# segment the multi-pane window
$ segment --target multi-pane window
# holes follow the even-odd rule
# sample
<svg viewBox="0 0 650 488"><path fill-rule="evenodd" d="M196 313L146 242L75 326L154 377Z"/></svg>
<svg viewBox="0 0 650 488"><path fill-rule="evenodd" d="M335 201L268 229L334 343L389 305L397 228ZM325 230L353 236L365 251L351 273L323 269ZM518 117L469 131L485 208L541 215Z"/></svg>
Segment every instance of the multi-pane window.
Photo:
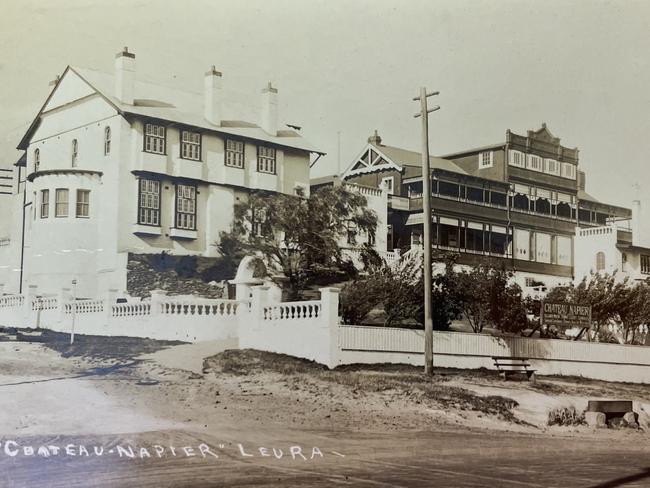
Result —
<svg viewBox="0 0 650 488"><path fill-rule="evenodd" d="M525 154L519 151L514 150L510 150L510 163L511 165L520 167L525 168L526 166L526 158Z"/></svg>
<svg viewBox="0 0 650 488"><path fill-rule="evenodd" d="M147 152L159 154L165 154L166 138L166 130L164 126L147 123L145 126L145 131L144 150Z"/></svg>
<svg viewBox="0 0 650 488"><path fill-rule="evenodd" d="M266 231L266 223L267 217L265 208L254 208L252 212L252 235L254 236L261 237L265 235Z"/></svg>
<svg viewBox="0 0 650 488"><path fill-rule="evenodd" d="M393 193L394 195L394 177L390 176L392 177L388 177L382 178L381 186L386 189L387 193L392 195Z"/></svg>
<svg viewBox="0 0 650 488"><path fill-rule="evenodd" d="M493 164L493 152L491 151L486 151L488 152L483 152L479 154L479 166L482 168L491 167Z"/></svg>
<svg viewBox="0 0 650 488"><path fill-rule="evenodd" d="M201 134L196 132L192 132L183 130L181 133L181 158L193 160L198 161L201 159Z"/></svg>
<svg viewBox="0 0 650 488"><path fill-rule="evenodd" d="M105 156L110 154L111 146L111 128L107 125L104 130L104 154Z"/></svg>
<svg viewBox="0 0 650 488"><path fill-rule="evenodd" d="M543 171L543 159L539 156L533 155L529 155L529 162L528 166L530 170L531 169L535 171Z"/></svg>
<svg viewBox="0 0 650 488"><path fill-rule="evenodd" d="M49 216L49 189L47 189L41 190L40 215L41 218L48 218Z"/></svg>
<svg viewBox="0 0 650 488"><path fill-rule="evenodd" d="M76 167L77 166L78 154L78 142L76 138L72 141L71 162L72 167Z"/></svg>
<svg viewBox="0 0 650 488"><path fill-rule="evenodd" d="M558 161L551 159L545 159L545 172L551 174L557 174L558 172L559 165Z"/></svg>
<svg viewBox="0 0 650 488"><path fill-rule="evenodd" d="M576 180L576 166L570 163L562 163L561 172L561 176L567 178Z"/></svg>
<svg viewBox="0 0 650 488"><path fill-rule="evenodd" d="M257 172L265 173L276 174L276 151L274 148L263 146L258 146L258 151Z"/></svg>
<svg viewBox="0 0 650 488"><path fill-rule="evenodd" d="M34 165L35 171L38 171L40 166L40 149L38 148L36 148L34 152Z"/></svg>
<svg viewBox="0 0 650 488"><path fill-rule="evenodd" d="M641 255L640 258L640 269L641 273L646 274L650 274L650 255Z"/></svg>
<svg viewBox="0 0 650 488"><path fill-rule="evenodd" d="M77 189L76 212L76 218L85 218L89 217L90 190Z"/></svg>
<svg viewBox="0 0 650 488"><path fill-rule="evenodd" d="M241 141L232 140L228 139L230 140L226 140L225 161L225 165L230 167L243 168L244 166L244 143Z"/></svg>
<svg viewBox="0 0 650 488"><path fill-rule="evenodd" d="M196 230L196 187L188 185L179 185L176 186L176 228L190 230Z"/></svg>
<svg viewBox="0 0 650 488"><path fill-rule="evenodd" d="M605 257L605 253L601 251L599 251L596 255L596 270L599 271L604 271L606 266L605 267L606 262Z"/></svg>
<svg viewBox="0 0 650 488"><path fill-rule="evenodd" d="M55 194L55 217L68 217L69 197L69 189L56 189Z"/></svg>
<svg viewBox="0 0 650 488"><path fill-rule="evenodd" d="M160 181L141 179L139 182L139 195L138 218L138 223L140 224L158 226L160 225Z"/></svg>

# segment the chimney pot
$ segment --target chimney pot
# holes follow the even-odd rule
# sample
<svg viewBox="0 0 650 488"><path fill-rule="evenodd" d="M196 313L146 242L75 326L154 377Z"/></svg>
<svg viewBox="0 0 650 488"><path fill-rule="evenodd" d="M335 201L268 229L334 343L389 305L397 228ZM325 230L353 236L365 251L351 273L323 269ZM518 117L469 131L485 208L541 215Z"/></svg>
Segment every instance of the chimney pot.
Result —
<svg viewBox="0 0 650 488"><path fill-rule="evenodd" d="M368 138L367 142L376 145L381 145L382 139L379 135L377 130L375 128L374 134Z"/></svg>

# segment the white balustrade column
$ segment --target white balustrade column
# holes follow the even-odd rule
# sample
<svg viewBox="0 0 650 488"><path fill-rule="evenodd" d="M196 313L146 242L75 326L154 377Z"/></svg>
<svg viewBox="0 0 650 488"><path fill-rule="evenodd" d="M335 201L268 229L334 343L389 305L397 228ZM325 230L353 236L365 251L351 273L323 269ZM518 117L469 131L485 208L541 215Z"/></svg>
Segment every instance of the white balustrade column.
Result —
<svg viewBox="0 0 650 488"><path fill-rule="evenodd" d="M328 287L319 289L321 296L321 327L325 329L328 339L328 360L325 362L328 367L332 368L338 365L339 349L339 298L340 288Z"/></svg>

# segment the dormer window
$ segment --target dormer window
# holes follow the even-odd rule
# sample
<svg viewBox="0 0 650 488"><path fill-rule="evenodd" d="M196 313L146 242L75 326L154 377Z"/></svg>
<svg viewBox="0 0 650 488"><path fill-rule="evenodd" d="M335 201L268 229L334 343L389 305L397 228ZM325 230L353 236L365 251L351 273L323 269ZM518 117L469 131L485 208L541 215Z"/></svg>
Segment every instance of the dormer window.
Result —
<svg viewBox="0 0 650 488"><path fill-rule="evenodd" d="M110 154L111 146L111 128L108 126L106 126L104 132L104 154L105 156Z"/></svg>
<svg viewBox="0 0 650 488"><path fill-rule="evenodd" d="M164 126L147 123L145 126L144 149L145 152L160 154L165 154L166 148L166 130Z"/></svg>
<svg viewBox="0 0 650 488"><path fill-rule="evenodd" d="M40 164L40 149L38 148L36 148L34 152L34 170L37 171L39 170Z"/></svg>
<svg viewBox="0 0 650 488"><path fill-rule="evenodd" d="M479 168L485 168L492 167L493 165L493 151L487 151L485 152L479 153Z"/></svg>
<svg viewBox="0 0 650 488"><path fill-rule="evenodd" d="M71 158L71 163L72 167L76 167L77 166L78 158L78 143L77 139L73 139L72 143Z"/></svg>
<svg viewBox="0 0 650 488"><path fill-rule="evenodd" d="M180 158L198 161L201 161L201 133L183 130L181 133L181 153Z"/></svg>

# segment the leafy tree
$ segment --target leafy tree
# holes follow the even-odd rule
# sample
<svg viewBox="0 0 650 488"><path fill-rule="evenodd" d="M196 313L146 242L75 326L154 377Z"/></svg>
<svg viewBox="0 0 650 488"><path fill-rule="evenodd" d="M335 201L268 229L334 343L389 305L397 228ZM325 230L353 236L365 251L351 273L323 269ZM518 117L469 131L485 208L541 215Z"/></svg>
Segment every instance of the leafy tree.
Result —
<svg viewBox="0 0 650 488"><path fill-rule="evenodd" d="M468 270L456 270L456 267L448 265L446 273L452 290L453 301L460 312L468 322L475 333L481 333L489 323L504 331L515 332L520 331L527 327L528 323L521 288L512 281L514 273L502 265L498 265L487 259L474 265Z"/></svg>
<svg viewBox="0 0 650 488"><path fill-rule="evenodd" d="M252 193L246 200L235 205L234 220L230 231L221 234L221 240L230 244L226 252L241 254L257 254L261 256L272 274L271 278L287 285L289 299L299 299L306 288L324 278L330 282L348 278L356 272L350 261L343 257L339 242L347 236L349 225L362 232L375 233L378 217L366 207L367 202L364 196L341 187L326 187L318 190L308 198L283 194L260 192Z"/></svg>
<svg viewBox="0 0 650 488"><path fill-rule="evenodd" d="M342 289L340 295L339 310L344 324L362 324L364 320L373 309L379 306L385 300L387 284L388 280L385 275L386 270L377 270L366 277L346 284Z"/></svg>
<svg viewBox="0 0 650 488"><path fill-rule="evenodd" d="M650 323L650 285L646 282L630 283L629 279L617 280L615 276L609 274L593 273L589 276L584 277L578 285L552 289L546 299L563 301L592 306L592 319L593 335L598 337L601 341L625 343L634 343L640 341L639 332L639 326ZM616 332L609 331L610 326L615 326Z"/></svg>

